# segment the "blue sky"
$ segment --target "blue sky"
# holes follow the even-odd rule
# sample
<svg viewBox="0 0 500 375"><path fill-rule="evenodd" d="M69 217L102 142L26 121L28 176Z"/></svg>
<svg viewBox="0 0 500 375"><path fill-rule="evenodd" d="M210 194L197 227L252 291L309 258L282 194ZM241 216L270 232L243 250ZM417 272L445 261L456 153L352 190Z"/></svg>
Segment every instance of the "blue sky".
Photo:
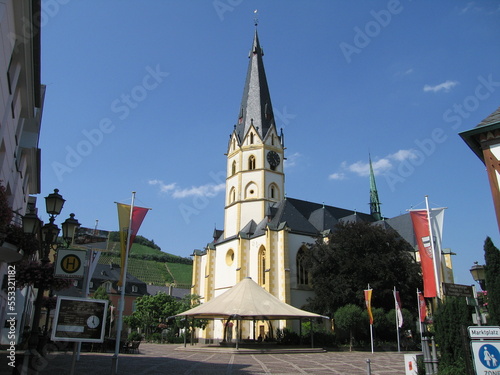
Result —
<svg viewBox="0 0 500 375"><path fill-rule="evenodd" d="M474 261L484 262L483 244L487 235L500 247L498 229L484 166L457 134L472 128L500 106L500 4L496 1L278 1L221 0L211 1L108 1L44 0L42 18L42 82L47 86L40 144L42 151L42 198L57 188L67 201L59 223L73 211L82 225L108 230L119 229L115 202L130 203L132 191L136 191L136 204L151 208L138 234L154 240L166 252L186 256L210 242L214 227L223 228L225 159L228 138L237 119L254 29L254 10L258 8L259 34L275 116L286 137L286 195L292 197L364 212L369 212L368 154L372 157L383 215L393 218L411 208L425 208L424 195L428 195L432 207L446 207L443 246L453 250L456 283L473 284L469 271Z"/></svg>

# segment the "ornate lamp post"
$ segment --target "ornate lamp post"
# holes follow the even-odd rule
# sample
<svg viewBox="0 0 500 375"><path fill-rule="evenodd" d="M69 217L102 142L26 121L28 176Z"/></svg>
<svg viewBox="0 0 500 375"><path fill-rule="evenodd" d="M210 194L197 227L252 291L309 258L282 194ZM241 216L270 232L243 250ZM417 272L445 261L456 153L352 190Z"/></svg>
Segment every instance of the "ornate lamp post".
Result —
<svg viewBox="0 0 500 375"><path fill-rule="evenodd" d="M474 280L479 283L480 287L484 292L486 288L485 281L485 266L483 265L479 265L478 262L474 262L474 264L470 270L470 272Z"/></svg>
<svg viewBox="0 0 500 375"><path fill-rule="evenodd" d="M56 250L61 245L57 242L60 230L58 226L54 223L55 219L60 213L63 207L65 201L59 193L58 189L55 189L54 192L45 197L46 208L46 212L50 215L49 222L41 227L41 264L42 268L46 267L50 262L49 256L52 249ZM33 325L31 331L29 345L32 355L36 353L35 351L39 345L39 328L43 298L45 290L49 285L41 284L36 286L38 289L33 318ZM71 243L75 230L80 224L74 217L73 212L67 220L62 224L64 244L67 248ZM40 222L35 214L30 213L24 217L23 225L25 232L31 231L31 233L36 233L37 221ZM45 335L47 331L47 324L45 330Z"/></svg>

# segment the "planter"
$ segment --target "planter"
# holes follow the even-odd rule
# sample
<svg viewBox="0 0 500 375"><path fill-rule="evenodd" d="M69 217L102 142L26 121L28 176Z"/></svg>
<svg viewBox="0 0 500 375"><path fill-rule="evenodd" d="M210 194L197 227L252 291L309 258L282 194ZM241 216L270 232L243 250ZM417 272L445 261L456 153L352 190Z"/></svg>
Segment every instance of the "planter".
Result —
<svg viewBox="0 0 500 375"><path fill-rule="evenodd" d="M0 261L8 263L11 263L16 262L22 259L23 255L19 250L18 246L15 245L5 241L0 247Z"/></svg>

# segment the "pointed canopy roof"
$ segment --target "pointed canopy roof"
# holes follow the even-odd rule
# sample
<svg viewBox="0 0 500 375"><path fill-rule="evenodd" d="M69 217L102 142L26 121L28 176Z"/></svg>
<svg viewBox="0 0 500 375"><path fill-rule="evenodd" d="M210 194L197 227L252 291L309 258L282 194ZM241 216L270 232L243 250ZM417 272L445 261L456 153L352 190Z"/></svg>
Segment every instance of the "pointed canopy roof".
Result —
<svg viewBox="0 0 500 375"><path fill-rule="evenodd" d="M274 124L274 116L262 57L263 51L260 45L257 30L255 31L252 47L249 56L249 62L242 100L238 116L237 124L235 130L240 142L242 142L252 124L255 126L262 140L270 129Z"/></svg>
<svg viewBox="0 0 500 375"><path fill-rule="evenodd" d="M249 277L247 277L222 294L203 304L175 316L189 316L195 318L222 318L226 319L232 317L249 320L253 319L264 320L296 319L303 318L328 318L323 316L296 308L283 302L268 292L256 283Z"/></svg>
<svg viewBox="0 0 500 375"><path fill-rule="evenodd" d="M481 139L481 135L489 132L491 137L498 137L500 133L500 107L486 118L478 124L475 128L459 133L462 138L477 156L484 162L484 158L482 150Z"/></svg>

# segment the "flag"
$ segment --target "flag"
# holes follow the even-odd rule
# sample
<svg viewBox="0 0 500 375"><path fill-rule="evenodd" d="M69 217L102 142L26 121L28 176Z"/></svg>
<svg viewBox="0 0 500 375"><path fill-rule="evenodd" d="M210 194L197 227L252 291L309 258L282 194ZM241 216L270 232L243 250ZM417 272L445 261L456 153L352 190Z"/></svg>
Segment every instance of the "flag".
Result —
<svg viewBox="0 0 500 375"><path fill-rule="evenodd" d="M430 230L427 210L415 210L410 212L411 217L419 251L423 280L425 297L437 297L437 288L434 267L434 263L433 244L431 243Z"/></svg>
<svg viewBox="0 0 500 375"><path fill-rule="evenodd" d="M369 290L364 290L365 302L367 309L368 314L371 326L372 324L373 326L373 316L371 306L372 289L367 289Z"/></svg>
<svg viewBox="0 0 500 375"><path fill-rule="evenodd" d="M149 209L136 206L133 207L133 211L131 216L131 206L129 205L117 203L120 233L121 253L121 273L118 285L121 287L124 273L125 260L130 250L132 244L145 216ZM127 239L129 228L130 230L130 242L127 250Z"/></svg>
<svg viewBox="0 0 500 375"><path fill-rule="evenodd" d="M424 322L427 314L426 304L425 299L421 291L416 292L418 293L419 308L419 312L420 322Z"/></svg>
<svg viewBox="0 0 500 375"><path fill-rule="evenodd" d="M115 309L117 309L113 306L111 305L109 306L110 312L110 325L115 319Z"/></svg>
<svg viewBox="0 0 500 375"><path fill-rule="evenodd" d="M398 290L397 292L395 287L394 290L394 294L395 304L396 314L397 324L400 329L403 325L403 319L401 302L399 292Z"/></svg>

